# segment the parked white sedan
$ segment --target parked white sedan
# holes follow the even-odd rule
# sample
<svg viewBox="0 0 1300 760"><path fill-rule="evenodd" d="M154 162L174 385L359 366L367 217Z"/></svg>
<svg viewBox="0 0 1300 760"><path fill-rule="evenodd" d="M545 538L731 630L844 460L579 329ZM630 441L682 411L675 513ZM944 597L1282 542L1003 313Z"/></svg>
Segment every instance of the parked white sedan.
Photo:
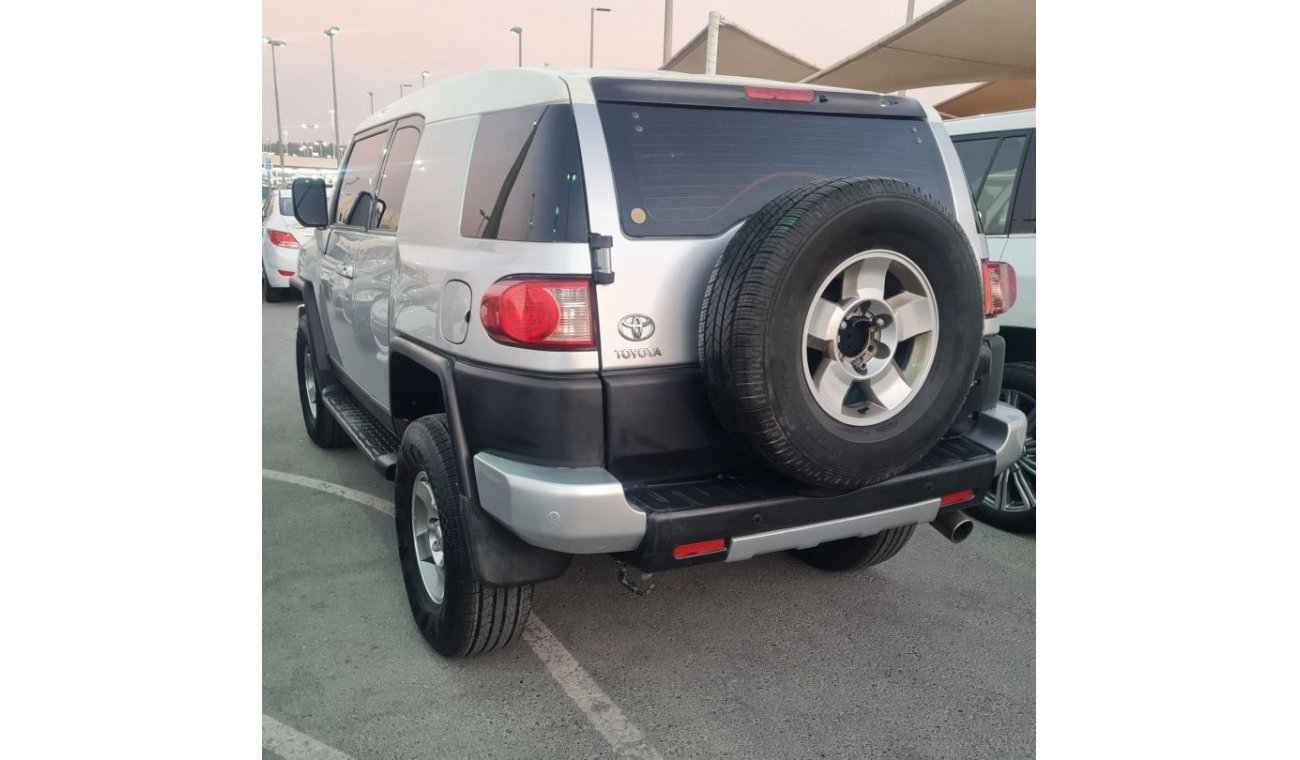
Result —
<svg viewBox="0 0 1300 760"><path fill-rule="evenodd" d="M290 277L295 274L301 247L314 244L312 230L303 228L293 216L291 191L286 188L271 191L264 202L262 213L262 284L264 300L268 302L278 302L290 293Z"/></svg>

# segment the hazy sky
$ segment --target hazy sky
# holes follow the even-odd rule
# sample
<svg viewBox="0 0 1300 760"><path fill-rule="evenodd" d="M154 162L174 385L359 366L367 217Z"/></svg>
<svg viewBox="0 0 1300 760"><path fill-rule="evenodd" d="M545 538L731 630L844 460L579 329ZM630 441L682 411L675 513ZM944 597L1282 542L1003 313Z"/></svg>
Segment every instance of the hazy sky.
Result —
<svg viewBox="0 0 1300 760"><path fill-rule="evenodd" d="M364 3L324 0L263 0L263 33L288 43L276 51L283 125L292 140L332 140L329 44L322 30L335 25L343 30L335 39L341 141L346 142L353 127L369 113L367 90L373 91L376 108L398 98L402 82L419 87L421 70L430 70L429 81L470 70L516 65L516 37L507 31L513 26L522 26L524 66L587 66L590 9L594 5L613 9L596 17L596 67L654 69L662 64L664 0L374 0ZM818 66L826 66L850 54L905 23L907 0L674 0L673 52L706 25L710 9L766 40ZM263 139L274 139L275 121L270 50L263 44ZM917 16L941 0L916 0ZM302 130L303 122L320 124L320 130ZM963 88L931 88L945 95ZM927 100L925 90L911 93Z"/></svg>

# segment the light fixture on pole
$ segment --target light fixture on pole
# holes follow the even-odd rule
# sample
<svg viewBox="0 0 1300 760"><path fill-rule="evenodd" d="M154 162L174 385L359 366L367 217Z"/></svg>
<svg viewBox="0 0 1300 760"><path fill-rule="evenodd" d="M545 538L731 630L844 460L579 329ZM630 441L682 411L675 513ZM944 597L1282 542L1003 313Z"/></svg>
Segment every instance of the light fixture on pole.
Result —
<svg viewBox="0 0 1300 760"><path fill-rule="evenodd" d="M263 36L263 42L271 47L271 51L273 74L273 81L277 127L277 133L281 134L280 149L279 153L280 157L280 167L283 169L285 165L285 147L283 137L284 131L282 130L280 112L280 105L278 93L278 74L276 66L275 48L287 45L284 41L274 39L268 36Z"/></svg>
<svg viewBox="0 0 1300 760"><path fill-rule="evenodd" d="M611 8L593 7L590 10L590 34L589 57L589 68L594 68L594 18L596 13L601 12L610 12Z"/></svg>
<svg viewBox="0 0 1300 760"><path fill-rule="evenodd" d="M370 113L372 114L374 113L373 96L373 91L367 91L369 99L370 109Z"/></svg>
<svg viewBox="0 0 1300 760"><path fill-rule="evenodd" d="M421 75L421 88L423 89L426 83L426 81L430 73L428 70L423 70L420 75Z"/></svg>
<svg viewBox="0 0 1300 760"><path fill-rule="evenodd" d="M331 72L333 103L334 107L331 111L332 117L334 136L334 145L333 152L337 162L337 148L339 139L338 120L337 113L338 109L337 102L337 80L335 71L334 38L340 31L339 27L330 27L323 32L329 39L330 50Z"/></svg>
<svg viewBox="0 0 1300 760"><path fill-rule="evenodd" d="M522 41L523 27L516 26L509 29L510 32L517 35L518 39L518 66L522 68Z"/></svg>

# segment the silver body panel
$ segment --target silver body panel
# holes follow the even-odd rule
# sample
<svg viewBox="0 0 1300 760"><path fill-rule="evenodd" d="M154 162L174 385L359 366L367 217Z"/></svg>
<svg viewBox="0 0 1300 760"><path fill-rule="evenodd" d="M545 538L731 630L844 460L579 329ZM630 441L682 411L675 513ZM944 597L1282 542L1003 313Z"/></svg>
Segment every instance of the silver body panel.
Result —
<svg viewBox="0 0 1300 760"><path fill-rule="evenodd" d="M486 72L450 79L382 109L358 127L357 133L416 112L428 117L403 205L421 212L404 214L396 236L334 226L317 240L328 243L328 254L303 264L302 278L316 285L326 324L327 340L345 374L381 406L388 409L387 348L393 333L449 355L486 364L551 373L576 373L697 363L698 322L704 289L713 266L740 225L712 238L636 239L622 235L614 178L588 72L529 71ZM476 306L485 290L502 277L522 274L591 275L591 254L586 244L469 239L460 236L461 214L470 159L481 113L550 102L572 102L582 157L590 230L613 237L612 260L615 282L596 286L598 350L550 351L521 348L496 342L484 330ZM959 222L979 258L984 252L960 163L945 130L934 121L930 126L946 166ZM618 332L619 320L639 313L655 321L654 334L643 341L630 340ZM468 315L443 308L442 294L450 281L459 281L457 301L469 304ZM677 75L656 73L647 78L674 79ZM985 333L996 332L996 322L986 321ZM445 316L453 316L459 324L441 325Z"/></svg>
<svg viewBox="0 0 1300 760"><path fill-rule="evenodd" d="M489 453L478 453L473 460L482 506L523 540L535 546L573 554L608 553L635 549L645 534L646 514L627 503L621 483L601 467L569 468L546 467L524 463Z"/></svg>
<svg viewBox="0 0 1300 760"><path fill-rule="evenodd" d="M967 434L968 438L995 452L996 458L995 475L1001 474L1023 454L1027 437L1028 421L1024 412L1010 404L1001 401L991 409L982 411L973 431Z"/></svg>
<svg viewBox="0 0 1300 760"><path fill-rule="evenodd" d="M922 502L890 508L871 513L734 538L725 561L731 562L749 559L760 554L796 549L807 549L830 541L874 535L891 528L930 522L937 517L940 504L938 497Z"/></svg>

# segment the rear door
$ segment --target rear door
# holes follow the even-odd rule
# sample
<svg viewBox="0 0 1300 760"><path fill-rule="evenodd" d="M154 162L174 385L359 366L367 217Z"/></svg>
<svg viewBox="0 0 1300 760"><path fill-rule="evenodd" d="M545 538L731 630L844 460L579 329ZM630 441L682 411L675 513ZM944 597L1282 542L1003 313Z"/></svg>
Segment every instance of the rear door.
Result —
<svg viewBox="0 0 1300 760"><path fill-rule="evenodd" d="M366 259L366 250L375 237L367 230L375 224L379 177L393 125L389 124L362 134L354 139L342 168L335 195L334 216L324 253L320 258L320 278L318 302L332 362L345 378L352 381L353 390L360 390L372 404L386 404L387 387L382 388L383 403L378 395L382 389L364 379L375 373L365 371L370 352L358 344L354 327L355 315L353 287L357 261Z"/></svg>
<svg viewBox="0 0 1300 760"><path fill-rule="evenodd" d="M817 179L842 176L886 176L910 182L952 208L952 192L935 137L920 107L912 102L865 94L835 93L822 99L813 92L723 85L596 78L591 81L596 109L580 109L579 118L593 232L613 237L613 282L596 287L603 370L698 364L697 334L704 289L715 261L745 219L779 194ZM772 92L802 96L801 100L773 100Z"/></svg>

